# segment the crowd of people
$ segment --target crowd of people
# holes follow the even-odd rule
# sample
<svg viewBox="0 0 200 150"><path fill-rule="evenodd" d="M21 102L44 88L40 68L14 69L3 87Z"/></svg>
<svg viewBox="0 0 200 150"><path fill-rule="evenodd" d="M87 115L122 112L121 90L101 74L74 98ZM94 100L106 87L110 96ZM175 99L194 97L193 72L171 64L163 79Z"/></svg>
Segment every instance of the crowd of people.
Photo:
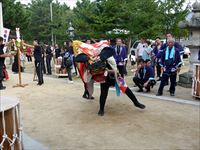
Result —
<svg viewBox="0 0 200 150"><path fill-rule="evenodd" d="M142 38L141 39L135 51L131 52L131 56L133 54L135 59L130 60L133 62L130 64L135 65L136 63L136 70L133 79L133 81L138 88L139 88L138 92L143 92L145 87L146 91L146 92L150 92L151 88L153 88L157 81L161 81L159 89L156 95L160 97L163 93L163 90L164 86L169 84L168 82L169 78L171 83L170 86L169 91L171 96L175 96L175 90L177 74L181 71L180 70L183 60L183 55L184 51L182 46L177 42L176 42L171 33L167 33L166 36L166 42L161 41L161 37L157 37L156 36L154 44L149 41ZM121 50L118 50L119 48L115 50L116 54L115 58L118 65L118 68L121 75L123 77L126 72L126 69L122 69L125 68L125 63L127 56L124 55L125 51L122 47L123 47L121 43ZM156 81L155 73L157 75L157 79ZM115 44L118 45L120 44Z"/></svg>
<svg viewBox="0 0 200 150"><path fill-rule="evenodd" d="M135 51L130 53L135 56L135 62L131 62L131 65L135 66L136 70L132 75L133 77L133 81L138 88L139 88L138 92L144 92L144 88L146 92L150 92L152 87L153 88L157 81L160 81L160 85L158 91L156 95L160 97L163 93L163 89L165 85L169 84L168 81L170 78L170 86L169 91L171 96L175 96L175 91L176 81L177 75L180 70L182 63L181 57L183 54L183 49L181 45L177 43L170 33L166 35L166 42L162 42L160 37L156 37L155 43L151 43L151 42L142 38ZM72 76L72 68L75 67L76 74L80 73L80 70L77 71L76 67L78 62L74 54L73 41L69 40L64 44L64 48L61 49L56 43L54 48L47 43L42 46L36 38L33 42L33 45L28 44L24 41L21 42L23 49L21 52L24 56L26 55L28 61L32 61L32 55L34 56L34 60L35 68L38 79L38 86L44 84L43 74L52 75L52 59L55 65L60 65L59 71L68 73L68 83L73 83ZM108 53L104 51L100 53L100 58L104 59L103 62L106 62L106 67L108 71L108 75L103 83L100 82L101 91L100 96L100 109L98 114L103 117L104 113L104 108L110 86L116 86L117 81L120 87L121 86L121 82L124 83L124 78L128 74L129 70L127 69L128 55L128 48L125 43L121 38L117 38L115 42L111 40L107 40L108 42L108 50L111 50ZM0 90L5 89L2 83L3 77L3 69L5 57L13 57L13 55L8 54L4 54L3 48L4 46L2 38L0 38ZM119 89L128 96L135 106L141 109L145 109L145 105L141 104L137 99L128 86L124 85ZM84 82L84 93L82 97L88 99L94 99L93 94L93 85L96 79L92 78L88 83ZM112 57L116 65L117 72L117 77L115 76L114 71L111 64L104 58ZM94 39L88 40L83 41L87 44L97 43ZM12 65L12 69L15 68L14 66L18 59L17 54L14 55L15 60ZM14 45L16 41L12 40L5 45ZM22 71L24 71L25 67L23 61L22 66ZM112 56L107 57L106 55L110 55L113 50ZM20 56L21 63L24 58ZM156 81L155 73L158 76ZM86 62L86 66L89 64Z"/></svg>
<svg viewBox="0 0 200 150"><path fill-rule="evenodd" d="M150 92L153 87L156 83L156 81L161 81L159 89L157 95L162 95L164 86L169 83L167 82L169 77L171 82L169 91L171 96L175 95L176 78L181 66L183 53L184 52L182 47L179 43L175 41L171 33L166 33L166 42L161 41L161 37L156 37L154 44L142 37L135 51L130 53L135 56L135 60L131 60L131 65L135 66L136 70L133 76L133 81L138 88L139 88L138 92L143 92L146 88L146 92ZM34 40L32 45L27 44L23 41L22 43L24 48L20 57L21 62L22 66L21 70L24 71L25 67L24 62L26 56L28 61L32 62L32 54L34 57L35 63L35 67L38 78L38 85L42 85L44 82L43 78L43 74L52 75L52 59L54 62L54 64L60 64L59 72L66 73L68 74L68 83L73 83L72 76L72 69L74 66L76 75L78 74L75 61L73 52L72 41L70 40L64 43L64 48L60 48L57 44L53 47L46 43L42 46L39 44L38 40ZM114 49L115 53L114 56L120 76L123 78L127 74L128 48L125 43L121 38L117 38L115 42L109 40L110 47ZM15 54L14 60L12 67L13 72L18 72L18 64L17 66L18 58ZM89 95L85 85L85 91L82 98L92 99L95 98L91 95ZM93 39L88 39L83 42L89 44L97 42ZM11 45L14 45L14 43L11 42Z"/></svg>

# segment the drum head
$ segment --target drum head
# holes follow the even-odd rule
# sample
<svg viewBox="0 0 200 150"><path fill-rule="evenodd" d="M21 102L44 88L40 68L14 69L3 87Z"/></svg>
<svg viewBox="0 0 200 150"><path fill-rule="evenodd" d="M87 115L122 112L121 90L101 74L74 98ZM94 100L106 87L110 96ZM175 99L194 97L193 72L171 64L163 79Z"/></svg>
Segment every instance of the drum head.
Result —
<svg viewBox="0 0 200 150"><path fill-rule="evenodd" d="M15 97L13 97L1 96L0 99L0 112L8 110L14 107L19 104L19 100Z"/></svg>

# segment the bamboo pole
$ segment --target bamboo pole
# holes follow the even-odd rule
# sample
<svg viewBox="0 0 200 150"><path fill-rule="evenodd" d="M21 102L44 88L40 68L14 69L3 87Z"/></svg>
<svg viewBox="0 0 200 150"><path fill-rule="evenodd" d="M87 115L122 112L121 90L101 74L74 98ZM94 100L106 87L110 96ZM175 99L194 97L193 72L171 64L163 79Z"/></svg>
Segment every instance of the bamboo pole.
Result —
<svg viewBox="0 0 200 150"><path fill-rule="evenodd" d="M22 44L20 38L20 33L19 28L16 28L16 33L17 39L16 43L17 41L16 45L18 54L17 53L18 61L18 72L19 84L12 86L15 87L24 87L28 85L29 84L22 84L21 71L21 63L20 56L21 50L20 50L22 46Z"/></svg>
<svg viewBox="0 0 200 150"><path fill-rule="evenodd" d="M21 71L21 67L20 54L20 49L18 46L17 50L18 54L17 53L18 61L18 74L19 84L12 86L15 87L24 87L28 85L29 84L22 84Z"/></svg>
<svg viewBox="0 0 200 150"><path fill-rule="evenodd" d="M18 73L19 81L19 85L21 85L22 84L21 79L21 67L20 54L20 48L17 48L18 54Z"/></svg>

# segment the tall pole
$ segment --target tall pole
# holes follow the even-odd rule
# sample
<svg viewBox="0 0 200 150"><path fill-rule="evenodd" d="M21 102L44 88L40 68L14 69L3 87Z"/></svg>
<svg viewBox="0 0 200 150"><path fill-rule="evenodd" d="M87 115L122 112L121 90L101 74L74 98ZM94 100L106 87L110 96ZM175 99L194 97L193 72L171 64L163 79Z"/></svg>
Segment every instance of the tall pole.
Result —
<svg viewBox="0 0 200 150"><path fill-rule="evenodd" d="M53 21L53 16L52 5L52 1L50 4L50 12L51 20L51 24ZM54 43L53 30L51 27L51 38L52 46Z"/></svg>
<svg viewBox="0 0 200 150"><path fill-rule="evenodd" d="M0 1L0 36L3 36L3 17L2 4L1 0Z"/></svg>
<svg viewBox="0 0 200 150"><path fill-rule="evenodd" d="M29 84L22 84L21 73L21 63L20 59L21 49L20 51L21 46L20 31L20 29L18 28L16 28L16 44L17 50L18 64L18 72L19 84L12 86L15 87L24 87L28 85Z"/></svg>

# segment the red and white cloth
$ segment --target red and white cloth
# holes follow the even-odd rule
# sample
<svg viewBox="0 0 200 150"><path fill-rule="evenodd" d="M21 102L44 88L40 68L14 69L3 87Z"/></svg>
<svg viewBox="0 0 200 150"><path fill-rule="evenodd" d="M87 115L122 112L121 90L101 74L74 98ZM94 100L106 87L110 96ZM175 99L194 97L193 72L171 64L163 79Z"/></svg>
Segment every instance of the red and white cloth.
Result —
<svg viewBox="0 0 200 150"><path fill-rule="evenodd" d="M103 48L108 47L109 47L109 44L107 40L103 40L99 42L94 44L89 44L83 43L79 41L74 41L75 45L79 42L80 43L76 50L79 51L74 53L78 54L83 53L89 56L90 60L95 61L99 59L99 57L98 56L103 49ZM77 63L77 67L79 71L80 76L83 82L87 84L88 83L92 80L94 80L97 82L104 82L106 78L104 75L104 73L102 73L98 75L92 76L89 71L86 67L86 64L82 63ZM110 65L112 69L115 73L116 82L122 92L124 93L127 87L127 86L124 81L124 79L118 78L117 71L117 66L114 58L113 56L107 59L107 63ZM122 81L123 79L123 83Z"/></svg>

